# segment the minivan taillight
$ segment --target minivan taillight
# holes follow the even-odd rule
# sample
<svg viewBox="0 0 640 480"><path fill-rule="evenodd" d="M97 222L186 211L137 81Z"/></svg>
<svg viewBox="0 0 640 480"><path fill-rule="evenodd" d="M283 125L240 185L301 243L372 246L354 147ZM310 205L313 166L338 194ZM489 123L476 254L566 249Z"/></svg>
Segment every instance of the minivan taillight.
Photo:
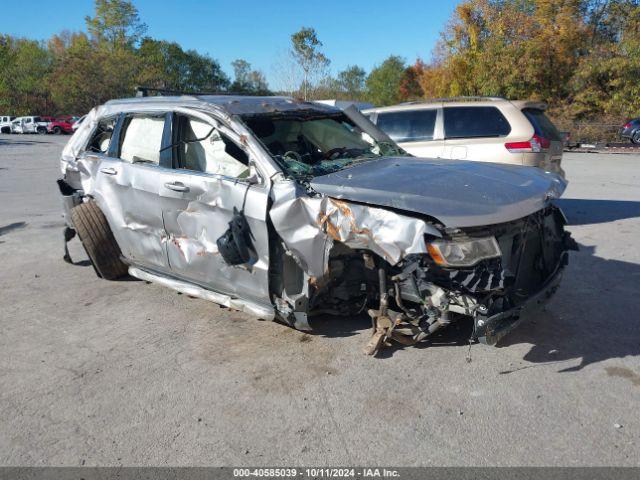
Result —
<svg viewBox="0 0 640 480"><path fill-rule="evenodd" d="M628 129L632 127L632 126L631 122L628 122L623 125L623 126L624 129Z"/></svg>
<svg viewBox="0 0 640 480"><path fill-rule="evenodd" d="M531 140L522 142L511 142L505 143L506 149L511 153L537 153L545 150L549 148L551 143L549 139L534 134Z"/></svg>

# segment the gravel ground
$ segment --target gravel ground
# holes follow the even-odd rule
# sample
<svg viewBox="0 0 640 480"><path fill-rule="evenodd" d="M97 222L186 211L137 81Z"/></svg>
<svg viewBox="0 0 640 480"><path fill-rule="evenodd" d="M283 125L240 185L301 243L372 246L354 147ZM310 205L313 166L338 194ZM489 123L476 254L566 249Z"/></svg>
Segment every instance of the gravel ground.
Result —
<svg viewBox="0 0 640 480"><path fill-rule="evenodd" d="M0 135L0 248L2 263L0 284L0 465L395 465L640 465L640 330L638 323L640 308L640 155L565 154L563 165L571 182L562 203L581 252L573 253L563 284L545 311L494 347L473 345L471 363L465 362L467 326L449 329L429 346L389 349L378 359L360 353L369 336L367 319L325 318L311 336L133 279L108 283L97 278L76 239L70 245L76 266L62 262L62 223L55 181L59 173L57 161L66 137Z"/></svg>

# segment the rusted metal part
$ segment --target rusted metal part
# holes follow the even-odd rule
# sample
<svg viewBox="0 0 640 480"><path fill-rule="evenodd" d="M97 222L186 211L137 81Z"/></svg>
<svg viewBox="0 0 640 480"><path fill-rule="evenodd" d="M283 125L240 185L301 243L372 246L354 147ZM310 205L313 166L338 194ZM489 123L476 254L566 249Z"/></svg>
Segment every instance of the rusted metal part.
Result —
<svg viewBox="0 0 640 480"><path fill-rule="evenodd" d="M388 310L386 315L382 315L381 310L369 309L368 313L372 319L372 336L362 351L367 355L374 355L384 346L391 346L391 340L406 346L415 345L417 342L415 337L419 332L418 328L409 324L406 317L400 313Z"/></svg>
<svg viewBox="0 0 640 480"><path fill-rule="evenodd" d="M371 338L363 350L366 355L375 355L379 350L384 342L387 338L393 326L393 323L389 317L381 315L379 310L369 310L368 312L373 321L373 330Z"/></svg>

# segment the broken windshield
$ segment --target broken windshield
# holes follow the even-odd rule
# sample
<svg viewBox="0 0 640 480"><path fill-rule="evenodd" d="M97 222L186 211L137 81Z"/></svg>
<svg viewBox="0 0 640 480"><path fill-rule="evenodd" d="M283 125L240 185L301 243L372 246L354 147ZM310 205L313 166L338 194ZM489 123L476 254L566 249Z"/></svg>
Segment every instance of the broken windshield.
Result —
<svg viewBox="0 0 640 480"><path fill-rule="evenodd" d="M306 178L320 176L346 168L351 165L387 156L410 156L369 122L355 122L342 112L326 113L314 111L304 112L298 111L285 114L258 115L244 117L244 121L288 174L297 178Z"/></svg>

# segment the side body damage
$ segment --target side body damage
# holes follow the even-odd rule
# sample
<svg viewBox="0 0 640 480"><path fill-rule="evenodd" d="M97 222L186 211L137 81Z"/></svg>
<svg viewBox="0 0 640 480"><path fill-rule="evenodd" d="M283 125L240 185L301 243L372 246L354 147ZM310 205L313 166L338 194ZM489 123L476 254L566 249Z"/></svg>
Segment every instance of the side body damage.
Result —
<svg viewBox="0 0 640 480"><path fill-rule="evenodd" d="M560 177L525 168L495 167L469 162L441 162L409 158L357 111L338 112L330 108L280 98L241 100L231 97L184 98L144 102L114 102L92 110L64 150L61 162L63 177L59 182L67 220L66 241L74 235L69 210L83 201L95 201L104 213L131 275L269 319L275 318L302 330L310 330L309 316L320 313L349 316L366 310L372 318L373 334L365 352L374 354L388 339L410 344L425 340L430 334L463 316L474 318L473 338L492 343L514 326L525 312L554 293L567 260L567 250L575 247L564 228L564 216L551 202L561 194L566 184ZM124 114L143 111L166 115L165 132L173 125L170 115L181 113L199 116L233 142L247 160L245 174L234 179L225 175L195 175L176 169L171 157L161 154L158 168L124 162L117 157ZM376 144L366 162L335 170L334 157L361 146L353 139L348 147L332 148L320 161L304 150L276 154L268 141L281 126L265 130L265 122L302 123L296 145L322 143L318 132L303 128L307 120L349 122L349 128ZM112 142L102 153L91 152L88 146L107 119L113 119L108 135ZM303 163L333 170L296 175L288 168ZM174 148L170 131L160 152Z"/></svg>

